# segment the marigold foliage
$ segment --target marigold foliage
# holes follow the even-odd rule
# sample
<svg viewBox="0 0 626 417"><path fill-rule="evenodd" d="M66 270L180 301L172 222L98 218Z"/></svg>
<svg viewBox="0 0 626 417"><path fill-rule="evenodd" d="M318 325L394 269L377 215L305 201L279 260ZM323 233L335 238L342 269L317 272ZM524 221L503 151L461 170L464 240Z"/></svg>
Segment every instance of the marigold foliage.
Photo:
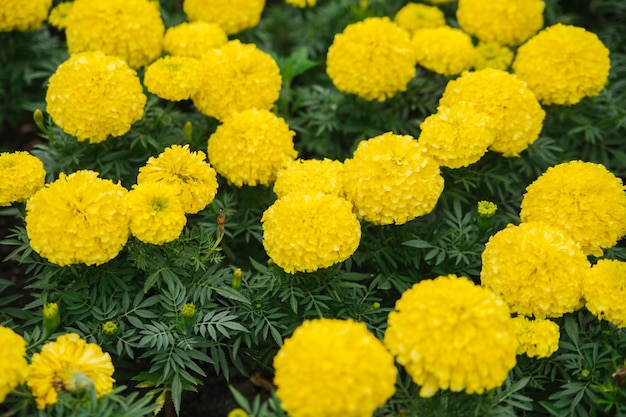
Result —
<svg viewBox="0 0 626 417"><path fill-rule="evenodd" d="M2 371L2 377L0 380L0 404L5 401L6 396L12 392L17 386L25 382L27 378L29 369L26 357L26 342L23 337L16 333L8 327L0 326L0 368Z"/></svg>
<svg viewBox="0 0 626 417"><path fill-rule="evenodd" d="M326 70L336 88L341 91L357 95L367 100L377 100L382 101L393 96L400 91L405 91L410 81L415 75L415 60L409 33L387 17L373 17L347 26L342 33L335 35L332 45L328 49Z"/></svg>
<svg viewBox="0 0 626 417"><path fill-rule="evenodd" d="M394 20L398 25L407 30L412 34L421 29L438 27L446 25L445 16L442 10L437 7L418 3L408 3L395 14Z"/></svg>
<svg viewBox="0 0 626 417"><path fill-rule="evenodd" d="M144 84L148 91L164 99L174 101L179 101L189 99L198 89L200 84L199 69L200 67L198 59L182 56L165 56L150 64L146 69L144 76Z"/></svg>
<svg viewBox="0 0 626 417"><path fill-rule="evenodd" d="M19 0L3 0L0 12L0 32L23 31L21 32L30 31L40 28L47 17L53 0L34 0L26 2Z"/></svg>
<svg viewBox="0 0 626 417"><path fill-rule="evenodd" d="M259 21L265 5L265 0L232 0L228 1L214 0L184 0L183 9L190 21L202 21L216 23L224 30L227 35L232 35L247 29L255 27Z"/></svg>
<svg viewBox="0 0 626 417"><path fill-rule="evenodd" d="M339 161L324 158L323 160L305 160L299 159L288 163L285 168L278 171L274 185L273 190L279 198L293 192L299 192L303 191L335 195L341 197L344 195L342 178L343 164Z"/></svg>
<svg viewBox="0 0 626 417"><path fill-rule="evenodd" d="M207 52L215 48L219 48L228 42L228 38L225 32L218 24L199 21L194 22L185 22L167 29L164 36L164 50L171 55L176 56L186 56L199 59L203 57Z"/></svg>
<svg viewBox="0 0 626 417"><path fill-rule="evenodd" d="M427 69L443 75L453 75L458 74L473 67L475 60L475 55L474 48L471 37L461 30L447 26L441 26L441 27L429 28L419 30L412 35L411 43L414 51L417 64Z"/></svg>
<svg viewBox="0 0 626 417"><path fill-rule="evenodd" d="M48 23L56 28L60 30L66 29L67 25L67 18L71 11L74 2L62 2L53 7L48 17Z"/></svg>
<svg viewBox="0 0 626 417"><path fill-rule="evenodd" d="M586 275L583 284L583 292L585 299L587 309L593 314L599 318L612 323L619 328L626 328L626 305L624 301L626 298L626 262L617 260L601 259L591 268L590 273Z"/></svg>
<svg viewBox="0 0 626 417"><path fill-rule="evenodd" d="M464 391L469 394L482 392L500 386L516 363L517 340L510 319L510 313L506 303L486 288L475 285L464 277L449 275L421 281L403 293L388 318L388 325L384 338L384 343L417 384L421 385L420 396L429 398L440 389L449 389L453 391Z"/></svg>
<svg viewBox="0 0 626 417"><path fill-rule="evenodd" d="M596 35L582 28L568 25L556 24L545 29L536 35L519 48L512 68L519 78L527 82L529 87L543 104L573 105L580 102L583 98L597 96L607 83L610 66L609 51Z"/></svg>
<svg viewBox="0 0 626 417"><path fill-rule="evenodd" d="M389 132L382 135L360 142L352 158L344 160L344 172L343 181L346 198L354 205L357 215L371 223L382 225L387 224L403 224L417 217L430 213L434 208L443 190L444 181L440 173L440 168L436 161L427 154L414 138L408 135L396 135Z"/></svg>
<svg viewBox="0 0 626 417"><path fill-rule="evenodd" d="M318 0L285 0L285 3L295 7L303 8L308 7L312 7L316 5L317 1Z"/></svg>
<svg viewBox="0 0 626 417"><path fill-rule="evenodd" d="M490 68L506 71L510 66L513 60L514 54L511 49L492 41L485 42L481 41L474 47L475 57L474 68L478 70Z"/></svg>
<svg viewBox="0 0 626 417"><path fill-rule="evenodd" d="M57 125L67 133L76 137L80 141L87 140L92 143L102 142L109 136L120 136L128 132L133 124L142 118L147 98L143 92L143 88L136 73L120 58L105 55L101 52L87 52L74 55L60 65L50 78L46 95L47 111Z"/></svg>
<svg viewBox="0 0 626 417"><path fill-rule="evenodd" d="M292 417L371 417L376 408L384 404L393 394L395 390L396 370L392 356L378 339L367 330L365 324L350 320L328 319L323 318L303 322L286 341L274 358L275 377L274 381L278 387L276 393L285 411Z"/></svg>
<svg viewBox="0 0 626 417"><path fill-rule="evenodd" d="M558 350L559 345L560 331L559 326L555 323L549 320L541 319L530 320L523 316L518 316L512 319L519 344L516 354L525 354L529 357L544 358L548 357Z"/></svg>
<svg viewBox="0 0 626 417"><path fill-rule="evenodd" d="M14 152L6 152L0 153L0 206L8 206L15 202L26 200L30 197L37 191L44 186L46 173L42 162L36 157L25 151L18 151Z"/></svg>

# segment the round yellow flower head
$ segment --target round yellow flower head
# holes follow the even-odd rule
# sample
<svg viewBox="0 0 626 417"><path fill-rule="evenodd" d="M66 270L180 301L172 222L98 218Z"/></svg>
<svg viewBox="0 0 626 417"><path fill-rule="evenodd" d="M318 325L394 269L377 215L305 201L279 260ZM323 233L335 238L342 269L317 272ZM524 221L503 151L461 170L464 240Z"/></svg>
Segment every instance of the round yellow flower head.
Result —
<svg viewBox="0 0 626 417"><path fill-rule="evenodd" d="M558 325L550 320L540 319L530 320L523 316L518 316L512 319L519 344L517 354L525 354L529 357L545 358L550 356L557 351L559 346L560 330Z"/></svg>
<svg viewBox="0 0 626 417"><path fill-rule="evenodd" d="M227 36L223 29L217 24L200 21L194 22L184 22L176 26L168 28L165 33L164 40L164 47L165 51L174 56L186 56L199 59L203 57L208 51L222 46L228 42Z"/></svg>
<svg viewBox="0 0 626 417"><path fill-rule="evenodd" d="M543 0L459 0L456 16L460 27L466 32L482 41L493 41L503 45L512 46L519 45L536 33L543 25L543 13L545 5Z"/></svg>
<svg viewBox="0 0 626 417"><path fill-rule="evenodd" d="M488 126L495 131L496 136L490 150L501 153L506 157L517 156L538 138L542 128L545 113L532 91L516 76L501 70L490 68L472 72L466 71L459 78L448 82L442 97L439 102L440 106L453 107L461 102L467 102L474 106L476 111L490 115Z"/></svg>
<svg viewBox="0 0 626 417"><path fill-rule="evenodd" d="M170 187L175 190L185 213L194 214L202 210L214 199L218 188L217 173L206 160L206 155L203 151L191 152L188 145L173 145L164 150L158 157L150 157L144 166L140 168L137 180L138 186L147 183L156 183L164 187Z"/></svg>
<svg viewBox="0 0 626 417"><path fill-rule="evenodd" d="M476 110L470 103L460 102L452 107L440 106L435 114L428 116L420 126L421 132L418 139L420 145L426 149L427 154L434 158L442 166L456 168L467 166L478 161L487 151L495 139L495 131L489 127L489 116Z"/></svg>
<svg viewBox="0 0 626 417"><path fill-rule="evenodd" d="M111 392L113 388L114 379L112 377L114 370L110 355L102 351L101 347L96 344L85 342L78 334L70 333L58 337L56 341L45 344L40 353L35 353L32 358L27 384L36 400L37 408L42 410L56 403L59 391L78 392L94 387L98 398Z"/></svg>
<svg viewBox="0 0 626 417"><path fill-rule="evenodd" d="M513 66L513 70L520 78L527 82L529 87L543 104L573 105L579 102L584 98L596 96L604 87L607 81L610 67L609 51L596 35L579 27L557 24L543 30L519 47Z"/></svg>
<svg viewBox="0 0 626 417"><path fill-rule="evenodd" d="M22 201L28 199L37 191L44 186L46 173L42 162L36 157L25 151L19 151L15 152L6 152L0 153L0 206L8 206L15 202Z"/></svg>
<svg viewBox="0 0 626 417"><path fill-rule="evenodd" d="M237 408L230 410L227 416L228 417L249 417L248 413L243 409L241 408Z"/></svg>
<svg viewBox="0 0 626 417"><path fill-rule="evenodd" d="M189 99L198 89L200 85L200 80L199 71L200 67L198 59L182 56L165 56L150 64L146 69L144 77L144 84L148 91L164 99L174 101L179 101Z"/></svg>
<svg viewBox="0 0 626 417"><path fill-rule="evenodd" d="M413 47L417 64L436 73L448 76L458 74L473 67L475 60L475 56L474 47L470 36L461 30L447 26L441 26L441 27L422 29L415 32L411 40L412 47Z"/></svg>
<svg viewBox="0 0 626 417"><path fill-rule="evenodd" d="M99 265L111 260L121 251L129 236L129 223L125 202L126 188L109 180L98 178L98 172L83 170L67 175L61 173L59 179L41 189L27 201L26 228L31 247L43 257L56 264L62 266L83 263L87 265Z"/></svg>
<svg viewBox="0 0 626 417"><path fill-rule="evenodd" d="M343 32L335 35L332 45L328 49L326 70L333 83L338 90L356 95L365 99L382 101L393 96L400 91L405 91L410 81L415 75L415 59L410 40L410 34L387 17L372 17L359 22L348 25Z"/></svg>
<svg viewBox="0 0 626 417"><path fill-rule="evenodd" d="M619 328L626 328L626 305L624 301L626 298L626 262L615 260L601 259L591 268L591 271L585 278L583 282L583 292L586 303L586 307L589 311L600 319L606 320Z"/></svg>
<svg viewBox="0 0 626 417"><path fill-rule="evenodd" d="M509 68L513 60L514 54L512 50L495 42L487 41L488 42L481 41L478 45L474 47L475 57L474 68L477 70L491 68L505 71Z"/></svg>
<svg viewBox="0 0 626 417"><path fill-rule="evenodd" d="M449 275L421 281L403 293L388 317L388 325L384 338L384 343L416 383L421 385L420 396L431 397L440 389L449 389L456 392L464 391L468 394L479 393L500 386L505 380L508 373L516 364L517 341L506 303L486 288L474 285L468 278Z"/></svg>
<svg viewBox="0 0 626 417"><path fill-rule="evenodd" d="M488 201L479 201L477 204L477 209L478 215L482 218L487 219L492 218L495 214L498 208L496 204L492 202Z"/></svg>
<svg viewBox="0 0 626 417"><path fill-rule="evenodd" d="M268 110L272 108L280 93L282 79L278 65L270 55L262 51L252 44L242 44L238 39L227 43L220 48L208 51L200 62L200 75L201 79L200 88L197 93L192 96L193 104L204 114L222 120L234 113L253 108Z"/></svg>
<svg viewBox="0 0 626 417"><path fill-rule="evenodd" d="M437 7L418 3L408 3L395 14L394 21L403 28L407 30L412 34L421 29L438 27L446 25L445 16L442 10Z"/></svg>
<svg viewBox="0 0 626 417"><path fill-rule="evenodd" d="M74 2L67 1L58 4L51 10L48 19L48 23L56 28L60 30L66 29L67 25L67 19L71 11Z"/></svg>
<svg viewBox="0 0 626 417"><path fill-rule="evenodd" d="M316 5L317 0L285 0L285 3L295 7L303 8L308 7L306 6L312 7Z"/></svg>
<svg viewBox="0 0 626 417"><path fill-rule="evenodd" d="M579 246L559 229L546 224L533 222L534 223L522 223L518 226L510 225L491 236L482 255L481 283L502 297L509 305L512 311L525 316L538 318L559 317L566 313L572 312L582 307L582 281L589 268L589 262Z"/></svg>
<svg viewBox="0 0 626 417"><path fill-rule="evenodd" d="M352 159L345 159L343 181L346 198L354 205L357 215L369 222L380 225L391 224L403 224L417 217L430 213L434 208L443 190L444 182L439 166L435 160L426 154L415 139L407 135L396 135L387 131L387 133L359 143Z"/></svg>
<svg viewBox="0 0 626 417"><path fill-rule="evenodd" d="M284 167L297 156L297 152L294 148L293 137L296 133L291 130L284 120L268 110L249 109L232 115L223 122L210 137L208 141L208 153L209 159L219 174L238 187L261 184L267 186L274 182L278 171Z"/></svg>
<svg viewBox="0 0 626 417"><path fill-rule="evenodd" d="M147 98L143 92L143 88L136 73L120 58L105 55L101 52L86 52L71 56L68 60L61 64L50 78L46 96L47 110L56 124L67 133L77 137L79 141L87 140L93 144L106 140L109 135L117 137L127 133L133 124L142 118Z"/></svg>
<svg viewBox="0 0 626 417"><path fill-rule="evenodd" d="M202 21L216 23L221 26L227 35L232 35L247 29L255 27L259 21L265 5L265 0L232 0L228 1L214 0L184 0L183 9L190 21Z"/></svg>
<svg viewBox="0 0 626 417"><path fill-rule="evenodd" d="M23 337L16 333L8 327L0 326L0 368L2 371L2 379L0 379L0 405L5 399L16 387L26 381L28 374L28 364L26 358L26 342Z"/></svg>
<svg viewBox="0 0 626 417"><path fill-rule="evenodd" d="M581 161L572 161L548 168L540 177L527 187L521 205L520 218L525 222L542 222L559 228L581 246L585 254L602 256L602 249L614 246L626 233L626 196L622 180L611 173L603 165Z"/></svg>
<svg viewBox="0 0 626 417"><path fill-rule="evenodd" d="M293 192L307 191L308 192L320 192L343 197L343 186L342 177L343 165L340 161L332 160L326 158L322 160L304 160L300 159L290 162L285 168L278 171L273 190L279 198Z"/></svg>
<svg viewBox="0 0 626 417"><path fill-rule="evenodd" d="M454 1L455 0L427 0L432 4L437 5L450 3Z"/></svg>
<svg viewBox="0 0 626 417"><path fill-rule="evenodd" d="M303 322L285 342L274 359L275 377L274 381L278 387L276 393L285 411L292 417L370 417L378 407L384 404L395 392L396 369L392 355L385 348L381 341L369 332L364 324L350 320L328 319L323 318Z"/></svg>
<svg viewBox="0 0 626 417"><path fill-rule="evenodd" d="M47 17L53 0L35 0L25 2L21 0L3 0L0 13L0 32L23 31L21 32L30 31L40 28Z"/></svg>
<svg viewBox="0 0 626 417"><path fill-rule="evenodd" d="M319 193L302 193L294 192L280 198L264 212L261 220L263 224L263 244L267 253L273 262L290 274L301 271L312 272L346 260L354 253L360 243L361 231L360 224L352 210L352 205L346 200L335 195Z"/></svg>

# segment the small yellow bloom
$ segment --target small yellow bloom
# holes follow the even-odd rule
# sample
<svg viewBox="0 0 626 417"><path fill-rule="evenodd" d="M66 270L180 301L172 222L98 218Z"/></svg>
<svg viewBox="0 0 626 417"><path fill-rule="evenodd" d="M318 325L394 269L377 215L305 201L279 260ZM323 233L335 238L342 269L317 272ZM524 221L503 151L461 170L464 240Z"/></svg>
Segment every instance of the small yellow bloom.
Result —
<svg viewBox="0 0 626 417"><path fill-rule="evenodd" d="M165 56L152 63L146 68L144 76L144 84L148 91L164 99L174 101L179 101L189 99L198 89L200 85L199 65L199 61L193 58L181 56Z"/></svg>
<svg viewBox="0 0 626 417"><path fill-rule="evenodd" d="M166 30L164 38L164 47L165 51L174 56L185 56L199 59L203 57L207 52L220 47L227 43L228 39L226 33L218 24L199 21L193 22L184 22L176 26L171 27Z"/></svg>
<svg viewBox="0 0 626 417"><path fill-rule="evenodd" d="M475 62L475 55L474 48L471 37L461 30L447 26L440 26L440 27L420 29L413 34L411 41L417 64L427 69L446 76L455 75L460 73L473 67Z"/></svg>
<svg viewBox="0 0 626 417"><path fill-rule="evenodd" d="M496 204L492 202L488 201L479 201L477 205L477 210L480 217L485 219L492 218L495 214L498 208Z"/></svg>
<svg viewBox="0 0 626 417"><path fill-rule="evenodd" d="M474 68L478 70L490 68L501 70L507 70L510 66L513 60L514 54L512 50L495 42L482 41L474 48L475 58Z"/></svg>
<svg viewBox="0 0 626 417"><path fill-rule="evenodd" d="M22 201L28 199L44 186L46 173L42 162L36 157L24 151L18 151L16 152L6 152L0 153L0 206L8 206L15 202Z"/></svg>
<svg viewBox="0 0 626 417"><path fill-rule="evenodd" d="M53 26L60 30L64 30L67 26L67 18L71 11L74 2L67 1L58 4L50 11L50 15L48 17L48 23Z"/></svg>
<svg viewBox="0 0 626 417"><path fill-rule="evenodd" d="M200 21L216 23L221 26L227 35L232 35L240 32L246 29L252 28L258 24L265 6L265 0L231 0L227 1L217 0L184 0L183 5L183 10L191 22Z"/></svg>
<svg viewBox="0 0 626 417"><path fill-rule="evenodd" d="M601 259L591 268L591 272L586 277L583 284L583 292L588 310L600 319L605 320L613 324L619 328L626 328L626 281L626 262L617 260Z"/></svg>
<svg viewBox="0 0 626 417"><path fill-rule="evenodd" d="M543 358L548 357L558 350L560 334L559 326L552 321L543 319L530 320L523 316L518 316L513 319L514 325L519 344L516 354L525 354L530 357Z"/></svg>
<svg viewBox="0 0 626 417"><path fill-rule="evenodd" d="M325 159L321 160L304 160L300 159L290 162L285 168L278 171L273 190L279 198L293 192L297 192L308 191L343 196L343 184L342 177L343 165L340 161Z"/></svg>
<svg viewBox="0 0 626 417"><path fill-rule="evenodd" d="M434 6L430 6L419 3L408 3L395 14L394 21L412 34L421 29L438 27L446 25L445 16L442 10Z"/></svg>

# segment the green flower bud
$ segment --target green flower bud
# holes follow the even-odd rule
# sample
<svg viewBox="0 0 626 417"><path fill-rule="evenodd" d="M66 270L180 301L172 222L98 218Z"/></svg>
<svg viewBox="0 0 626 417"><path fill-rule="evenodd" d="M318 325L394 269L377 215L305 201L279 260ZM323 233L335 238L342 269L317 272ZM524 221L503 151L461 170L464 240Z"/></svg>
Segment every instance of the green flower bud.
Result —
<svg viewBox="0 0 626 417"><path fill-rule="evenodd" d="M102 324L102 332L108 340L109 339L114 339L118 331L118 327L115 323L111 321L108 321Z"/></svg>
<svg viewBox="0 0 626 417"><path fill-rule="evenodd" d="M477 223L481 230L485 230L489 228L492 224L493 220L492 220L497 210L497 204L487 201L480 201L477 205L477 210L478 214Z"/></svg>
<svg viewBox="0 0 626 417"><path fill-rule="evenodd" d="M380 309L380 304L379 302L375 302L373 303L372 304L372 310L376 310Z"/></svg>
<svg viewBox="0 0 626 417"><path fill-rule="evenodd" d="M43 118L44 120L43 113L40 109L36 109L33 114L33 119L36 125L42 132L47 134L47 130L44 125Z"/></svg>
<svg viewBox="0 0 626 417"><path fill-rule="evenodd" d="M237 268L233 273L231 284L232 288L237 289L237 290L241 288L242 280L242 272L240 268Z"/></svg>
<svg viewBox="0 0 626 417"><path fill-rule="evenodd" d="M195 304L191 303L186 303L181 310L181 314L183 319L184 324L187 326L192 326L195 324L196 320L196 308Z"/></svg>
<svg viewBox="0 0 626 417"><path fill-rule="evenodd" d="M48 303L44 304L42 312L42 319L44 328L48 335L52 334L56 330L60 324L60 317L58 305L55 303Z"/></svg>
<svg viewBox="0 0 626 417"><path fill-rule="evenodd" d="M187 142L191 142L192 141L192 137L193 129L191 121L187 121L184 125L182 131L184 140Z"/></svg>
<svg viewBox="0 0 626 417"><path fill-rule="evenodd" d="M233 409L228 413L227 417L249 417L249 416L246 411L240 408L237 408Z"/></svg>
<svg viewBox="0 0 626 417"><path fill-rule="evenodd" d="M67 373L63 380L63 386L64 390L74 393L78 393L88 391L93 385L93 381L87 376L79 371L75 370Z"/></svg>

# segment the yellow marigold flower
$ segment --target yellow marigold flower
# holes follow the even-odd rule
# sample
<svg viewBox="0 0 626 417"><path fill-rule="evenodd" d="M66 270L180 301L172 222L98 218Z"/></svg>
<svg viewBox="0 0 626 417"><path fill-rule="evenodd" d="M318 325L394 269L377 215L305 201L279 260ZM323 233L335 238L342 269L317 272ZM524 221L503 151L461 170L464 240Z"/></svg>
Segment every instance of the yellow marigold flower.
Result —
<svg viewBox="0 0 626 417"><path fill-rule="evenodd" d="M68 60L61 64L50 78L46 95L47 110L56 124L67 133L77 137L79 141L87 140L92 143L102 142L109 136L120 136L130 131L131 125L142 118L147 98L143 92L143 88L136 73L122 59L105 55L101 52L86 52L71 56Z"/></svg>
<svg viewBox="0 0 626 417"><path fill-rule="evenodd" d="M341 197L343 196L343 185L342 178L343 164L339 161L324 158L323 160L304 160L300 159L290 162L285 168L278 171L274 185L273 190L279 198L293 192L309 191L335 195Z"/></svg>
<svg viewBox="0 0 626 417"><path fill-rule="evenodd" d="M360 224L352 210L352 205L345 199L332 195L320 193L290 193L279 199L264 212L261 220L263 224L263 245L272 261L289 273L301 271L310 272L344 261L354 253L360 243L361 231Z"/></svg>
<svg viewBox="0 0 626 417"><path fill-rule="evenodd" d="M452 107L461 102L466 102L472 104L478 112L485 113L490 117L488 126L495 131L496 137L490 149L507 157L516 156L523 151L538 138L542 128L545 113L534 94L522 80L511 74L504 71L490 68L472 72L466 71L458 78L449 82L438 105Z"/></svg>
<svg viewBox="0 0 626 417"><path fill-rule="evenodd" d="M393 96L400 91L405 91L410 81L415 75L415 60L409 33L387 17L372 17L359 22L348 25L343 32L336 35L327 53L327 73L338 90L357 95L367 100L375 100L382 101Z"/></svg>
<svg viewBox="0 0 626 417"><path fill-rule="evenodd" d="M489 116L476 110L470 103L460 102L452 107L440 106L435 114L428 116L420 126L421 130L418 143L425 148L428 155L432 157L442 166L457 168L469 165L478 161L486 152L495 139L495 131L489 127Z"/></svg>
<svg viewBox="0 0 626 417"><path fill-rule="evenodd" d="M474 48L475 56L474 68L478 70L490 68L506 71L510 66L513 60L514 54L512 50L495 42L488 41L486 42L482 41Z"/></svg>
<svg viewBox="0 0 626 417"><path fill-rule="evenodd" d="M600 319L606 320L612 323L619 328L626 328L626 291L626 262L615 260L601 259L592 267L590 273L586 275L583 284L583 292L586 302L586 306L589 311Z"/></svg>
<svg viewBox="0 0 626 417"><path fill-rule="evenodd" d="M316 5L317 0L285 0L285 3L295 7L303 8L308 7L306 6L312 7Z"/></svg>
<svg viewBox="0 0 626 417"><path fill-rule="evenodd" d="M417 384L421 385L420 396L429 398L440 389L449 389L456 392L463 391L469 394L478 393L500 386L516 363L517 342L506 303L490 291L474 284L466 278L449 275L421 281L403 293L388 317L388 325L384 338L384 343Z"/></svg>
<svg viewBox="0 0 626 417"><path fill-rule="evenodd" d="M403 224L417 217L430 213L434 208L443 190L444 182L439 166L435 160L426 154L415 139L407 135L397 135L389 132L374 138L360 142L352 158L344 160L344 172L343 181L346 198L354 205L357 215L369 222L380 225L391 224Z"/></svg>
<svg viewBox="0 0 626 417"><path fill-rule="evenodd" d="M24 32L34 30L40 28L47 17L53 0L35 0L26 2L21 0L3 0L0 12L0 32L20 31Z"/></svg>
<svg viewBox="0 0 626 417"><path fill-rule="evenodd" d="M19 385L26 382L28 374L28 364L26 358L26 341L18 334L8 327L0 326L0 368L2 371L2 377L0 380L0 404L5 401L6 396L14 390Z"/></svg>
<svg viewBox="0 0 626 417"><path fill-rule="evenodd" d="M626 234L626 197L622 180L611 173L603 165L582 161L573 161L548 168L540 177L527 187L521 205L520 218L525 222L542 222L559 228L581 246L586 255L602 256L602 249L614 246L620 238Z"/></svg>
<svg viewBox="0 0 626 417"><path fill-rule="evenodd" d="M183 9L190 21L202 21L216 23L221 26L227 35L235 34L247 29L255 27L259 21L265 5L265 0L231 0L227 2L219 0L184 0Z"/></svg>
<svg viewBox="0 0 626 417"><path fill-rule="evenodd" d="M112 391L114 380L112 376L114 368L109 354L102 351L101 347L96 344L86 342L73 332L59 337L55 341L45 344L40 353L33 354L27 384L36 399L37 408L41 410L56 403L59 391L79 392L93 386L98 398Z"/></svg>
<svg viewBox="0 0 626 417"><path fill-rule="evenodd" d="M208 151L209 159L219 174L238 187L261 184L267 186L275 180L278 171L283 168L298 155L294 148L293 137L296 133L291 130L284 120L268 110L249 109L232 115L223 122L210 137L208 141Z"/></svg>
<svg viewBox="0 0 626 417"><path fill-rule="evenodd" d="M206 53L200 63L200 88L192 97L193 103L203 114L222 120L234 113L253 108L268 110L272 108L280 93L282 79L278 65L270 55L262 51L252 44L242 44L238 39L227 43L219 49L214 49Z"/></svg>
<svg viewBox="0 0 626 417"><path fill-rule="evenodd" d="M46 173L42 162L36 157L24 151L19 151L15 152L6 152L0 153L0 206L9 206L11 203L25 200L32 196L37 191L44 186Z"/></svg>
<svg viewBox="0 0 626 417"><path fill-rule="evenodd" d="M133 68L139 68L149 64L161 56L163 45L164 25L160 15L159 8L152 2L148 0L76 0L67 18L66 37L69 51L72 55L87 51L100 51L108 55L116 56L123 59Z"/></svg>
<svg viewBox="0 0 626 417"><path fill-rule="evenodd" d="M179 188L165 185L160 182L145 182L134 187L127 195L128 214L130 219L130 226L131 234L144 242L159 245L174 240L179 237L186 223L185 212L177 194Z"/></svg>
<svg viewBox="0 0 626 417"><path fill-rule="evenodd" d="M174 56L186 56L199 59L203 57L208 51L222 46L228 42L227 36L223 29L217 24L199 21L194 22L184 22L176 26L168 28L165 33L164 40L164 47L165 51Z"/></svg>
<svg viewBox="0 0 626 417"><path fill-rule="evenodd" d="M414 51L417 64L427 69L446 76L458 74L473 67L475 59L474 47L470 36L461 30L447 26L441 26L441 27L422 29L414 33L411 42Z"/></svg>
<svg viewBox="0 0 626 417"><path fill-rule="evenodd" d="M442 10L437 7L418 3L408 3L395 14L394 21L403 28L407 30L412 34L421 29L438 27L446 25L445 16Z"/></svg>
<svg viewBox="0 0 626 417"><path fill-rule="evenodd" d="M67 25L67 18L71 11L74 2L67 1L58 4L51 10L48 19L48 23L56 28L60 30L66 29Z"/></svg>
<svg viewBox="0 0 626 417"><path fill-rule="evenodd" d="M479 201L477 205L477 211L480 217L486 219L492 218L495 214L498 208L496 204L492 202L488 201Z"/></svg>
<svg viewBox="0 0 626 417"><path fill-rule="evenodd" d="M179 101L188 99L198 90L200 83L199 70L200 66L198 60L189 57L179 56L165 56L150 64L146 69L144 77L144 84L148 91L164 99L174 101Z"/></svg>
<svg viewBox="0 0 626 417"><path fill-rule="evenodd" d="M166 187L174 188L183 208L186 213L194 214L205 208L215 197L218 187L216 172L206 160L206 155L203 151L191 152L188 145L173 145L164 150L158 157L150 157L144 166L140 168L137 180L138 186L147 183L156 183Z"/></svg>
<svg viewBox="0 0 626 417"><path fill-rule="evenodd" d="M544 0L459 0L456 16L459 24L464 31L482 41L494 41L500 44L510 46L519 45L536 33L543 25Z"/></svg>
<svg viewBox="0 0 626 417"><path fill-rule="evenodd" d="M249 416L245 410L241 408L237 408L230 410L227 416L228 417L249 417Z"/></svg>
<svg viewBox="0 0 626 417"><path fill-rule="evenodd" d="M481 281L484 286L490 289L507 301L512 311L525 316L538 318L559 317L566 313L574 311L582 307L582 279L589 269L589 262L579 246L559 229L542 223L532 222L515 226L511 224L491 237L485 247L482 257Z"/></svg>
<svg viewBox="0 0 626 417"><path fill-rule="evenodd" d="M532 38L519 48L513 66L513 70L520 78L527 82L529 87L543 104L573 105L579 102L584 98L596 96L604 87L607 81L610 67L609 51L596 35L579 27L557 24L543 30Z"/></svg>
<svg viewBox="0 0 626 417"><path fill-rule="evenodd" d="M350 320L328 319L323 318L303 322L285 342L274 359L275 377L274 381L278 387L276 393L285 411L292 417L370 417L378 407L384 404L395 392L396 369L392 356L385 348L381 341L369 332L364 324Z"/></svg>
<svg viewBox="0 0 626 417"><path fill-rule="evenodd" d="M437 5L450 3L454 1L455 0L427 0L432 4L433 4Z"/></svg>
<svg viewBox="0 0 626 417"><path fill-rule="evenodd" d="M525 354L529 357L545 358L550 356L557 351L559 346L560 330L558 325L550 320L540 319L530 320L523 316L518 316L512 319L519 344L517 354Z"/></svg>

